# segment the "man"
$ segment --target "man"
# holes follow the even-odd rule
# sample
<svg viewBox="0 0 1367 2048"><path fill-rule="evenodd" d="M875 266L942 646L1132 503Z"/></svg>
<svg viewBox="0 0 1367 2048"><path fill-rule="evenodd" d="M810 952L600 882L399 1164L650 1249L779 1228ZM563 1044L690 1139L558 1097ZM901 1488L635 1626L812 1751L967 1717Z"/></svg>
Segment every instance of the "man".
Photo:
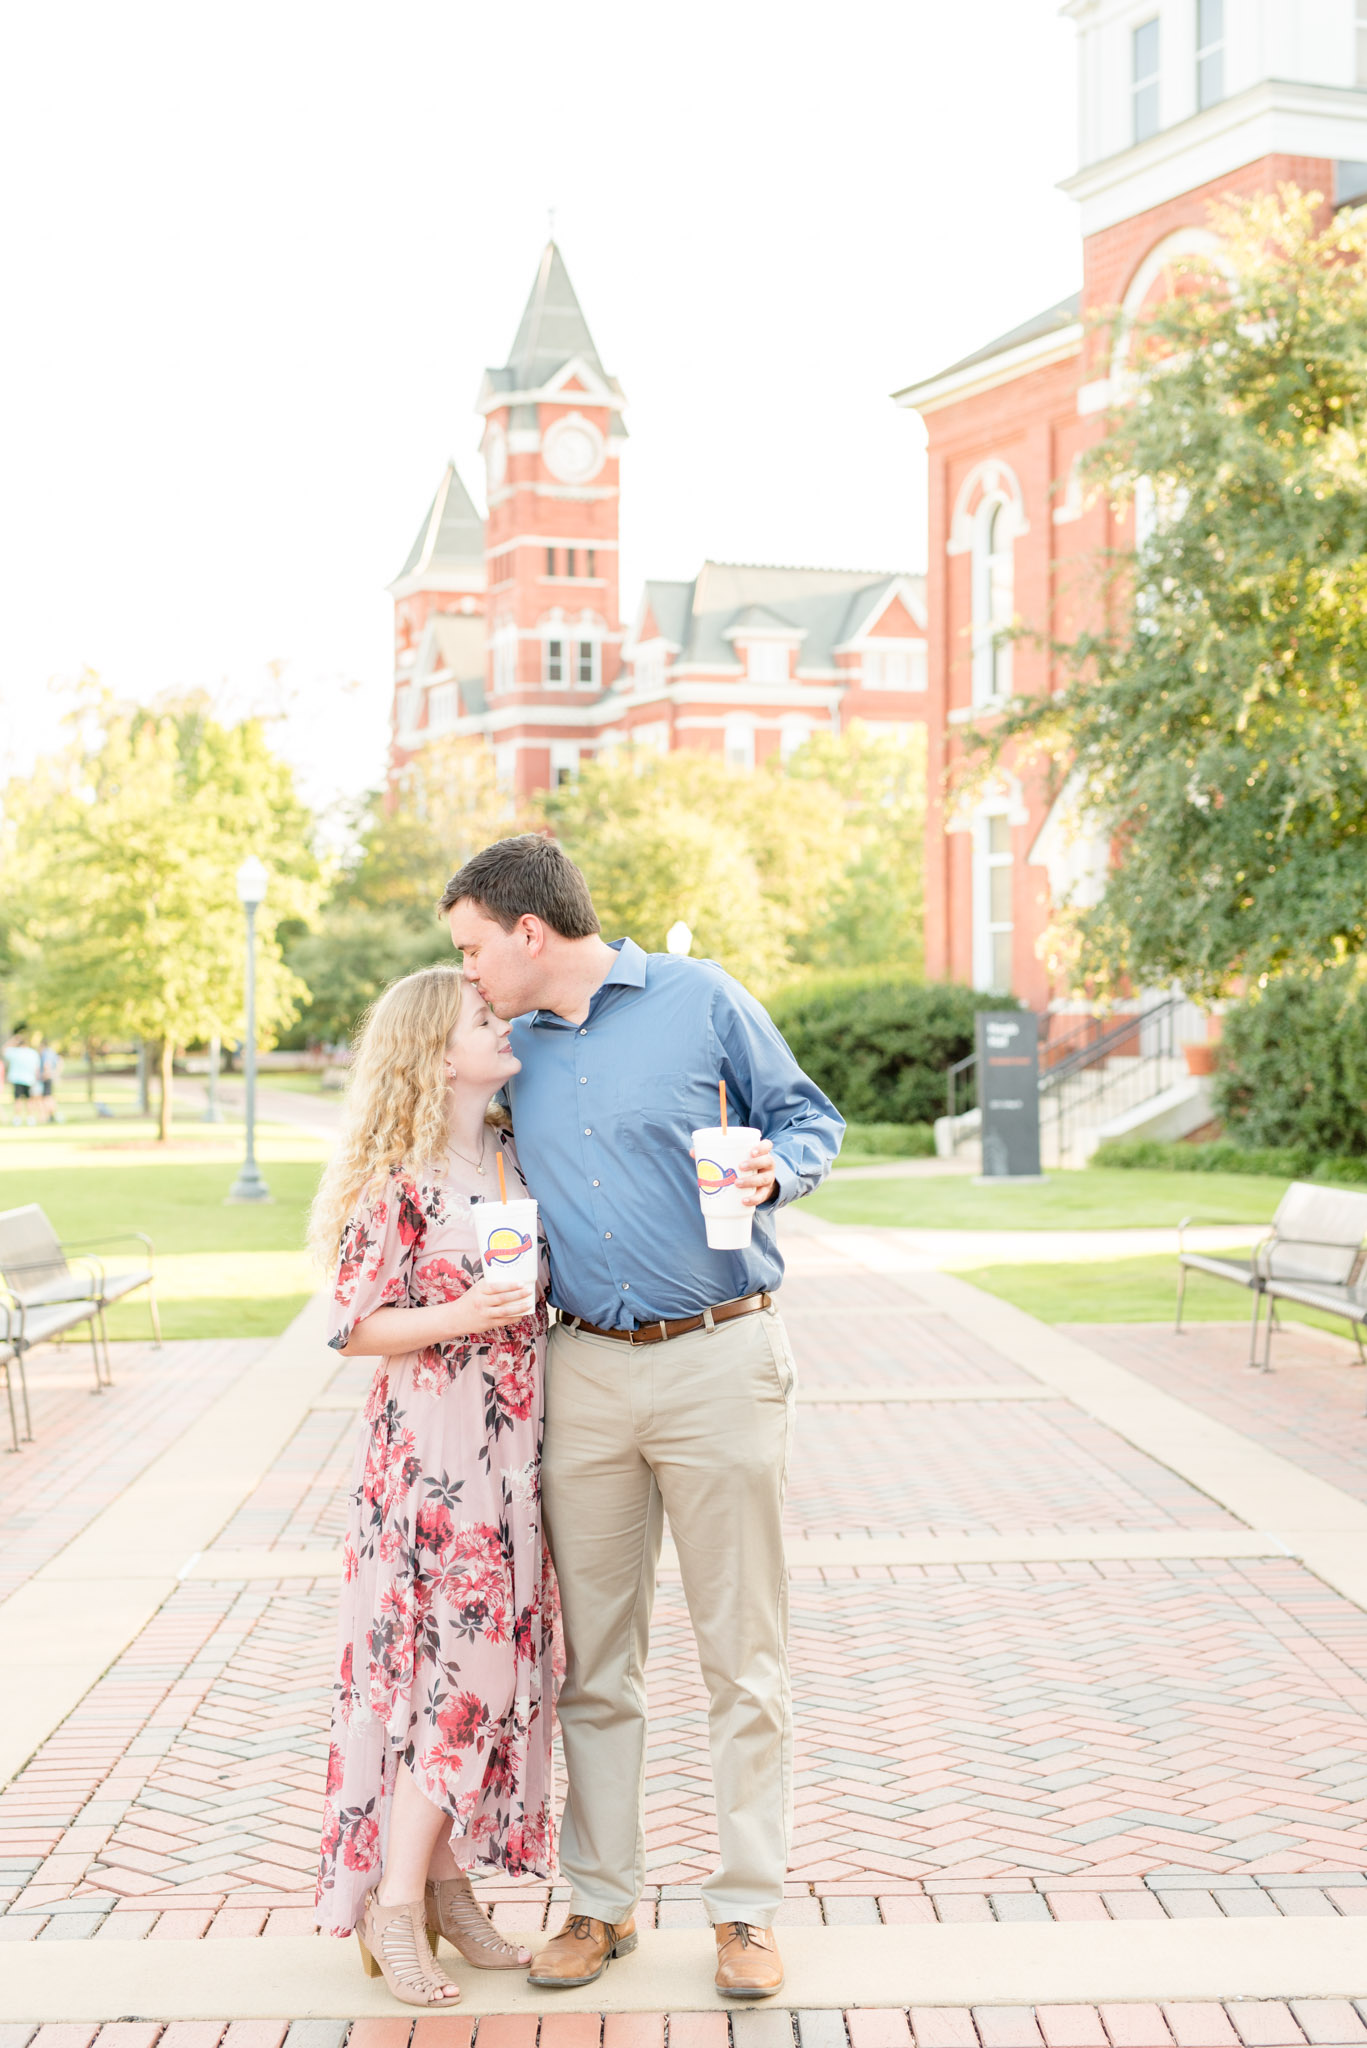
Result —
<svg viewBox="0 0 1367 2048"><path fill-rule="evenodd" d="M784 1980L772 1923L782 1897L791 1825L791 1706L786 1648L787 1578L780 1522L794 1419L794 1364L772 1297L782 1275L772 1212L820 1183L838 1150L843 1120L801 1070L758 1002L714 963L645 953L629 939L605 944L584 877L555 843L527 834L488 846L450 880L441 902L467 976L497 1015L511 1020L521 1071L511 1089L519 1158L547 1229L557 1321L550 1338L543 1487L546 1525L561 1587L568 1669L558 1704L568 1775L560 1858L573 1890L565 1926L533 1962L531 1982L556 1989L587 1984L637 1943L633 1915L646 1876L642 1802L646 1734L643 1678L664 1513L668 1515L710 1702L709 1725L721 1860L703 1893L717 1935L717 1989L734 1998L771 1997ZM709 1250L690 1151L692 1130L716 1125L723 1080L732 1121L764 1132L738 1178L755 1213L749 1249Z"/></svg>

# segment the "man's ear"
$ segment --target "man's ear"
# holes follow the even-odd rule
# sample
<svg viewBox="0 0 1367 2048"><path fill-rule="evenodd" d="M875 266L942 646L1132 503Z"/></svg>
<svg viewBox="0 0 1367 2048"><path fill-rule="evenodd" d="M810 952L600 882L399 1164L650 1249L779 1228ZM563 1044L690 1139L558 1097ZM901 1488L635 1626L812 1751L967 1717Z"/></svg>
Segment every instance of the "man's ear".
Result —
<svg viewBox="0 0 1367 2048"><path fill-rule="evenodd" d="M542 920L531 914L526 914L519 921L519 929L522 934L525 948L531 958L538 957L544 952L547 940L547 928Z"/></svg>

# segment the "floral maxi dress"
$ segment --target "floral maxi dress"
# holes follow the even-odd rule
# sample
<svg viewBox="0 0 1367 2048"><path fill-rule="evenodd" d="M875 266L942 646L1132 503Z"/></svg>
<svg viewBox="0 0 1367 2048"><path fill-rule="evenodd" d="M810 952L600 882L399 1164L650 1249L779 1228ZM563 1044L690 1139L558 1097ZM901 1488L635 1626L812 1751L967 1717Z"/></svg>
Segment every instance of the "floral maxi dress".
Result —
<svg viewBox="0 0 1367 2048"><path fill-rule="evenodd" d="M541 1529L540 1464L544 1406L546 1256L543 1243L535 1313L511 1327L378 1361L356 1451L343 1556L343 1581L317 1900L319 1926L339 1936L351 1933L380 1874L396 1771L406 1765L422 1792L449 1815L456 1862L545 1877L554 1873L551 1702L558 1601ZM398 1167L347 1222L331 1312L331 1344L344 1346L356 1324L382 1306L416 1307L457 1299L482 1275L471 1203L491 1194L488 1179L438 1180ZM510 1137L499 1132L511 1197L525 1192Z"/></svg>

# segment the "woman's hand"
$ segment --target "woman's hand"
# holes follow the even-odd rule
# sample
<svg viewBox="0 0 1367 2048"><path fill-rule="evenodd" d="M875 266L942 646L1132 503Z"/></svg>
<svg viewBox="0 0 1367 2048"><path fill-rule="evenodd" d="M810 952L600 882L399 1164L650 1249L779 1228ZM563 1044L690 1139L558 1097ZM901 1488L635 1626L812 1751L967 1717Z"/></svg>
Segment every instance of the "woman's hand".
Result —
<svg viewBox="0 0 1367 2048"><path fill-rule="evenodd" d="M512 1324L532 1314L535 1307L534 1283L526 1281L485 1276L469 1288L452 1307L454 1316L459 1319L453 1335L479 1334Z"/></svg>

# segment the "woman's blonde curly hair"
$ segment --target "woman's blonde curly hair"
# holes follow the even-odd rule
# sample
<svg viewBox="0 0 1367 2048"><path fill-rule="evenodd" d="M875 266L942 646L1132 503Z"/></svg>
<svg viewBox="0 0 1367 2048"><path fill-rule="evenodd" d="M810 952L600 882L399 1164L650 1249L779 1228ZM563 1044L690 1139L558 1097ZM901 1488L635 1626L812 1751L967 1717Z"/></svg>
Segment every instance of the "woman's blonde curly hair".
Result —
<svg viewBox="0 0 1367 2048"><path fill-rule="evenodd" d="M308 1244L316 1260L325 1267L337 1260L343 1229L360 1202L401 1162L416 1172L444 1161L448 1145L446 1046L460 1013L466 983L455 965L425 968L393 983L364 1016L356 1036L342 1134L336 1151L324 1173L310 1212ZM490 1108L486 1122L508 1128L506 1113Z"/></svg>

